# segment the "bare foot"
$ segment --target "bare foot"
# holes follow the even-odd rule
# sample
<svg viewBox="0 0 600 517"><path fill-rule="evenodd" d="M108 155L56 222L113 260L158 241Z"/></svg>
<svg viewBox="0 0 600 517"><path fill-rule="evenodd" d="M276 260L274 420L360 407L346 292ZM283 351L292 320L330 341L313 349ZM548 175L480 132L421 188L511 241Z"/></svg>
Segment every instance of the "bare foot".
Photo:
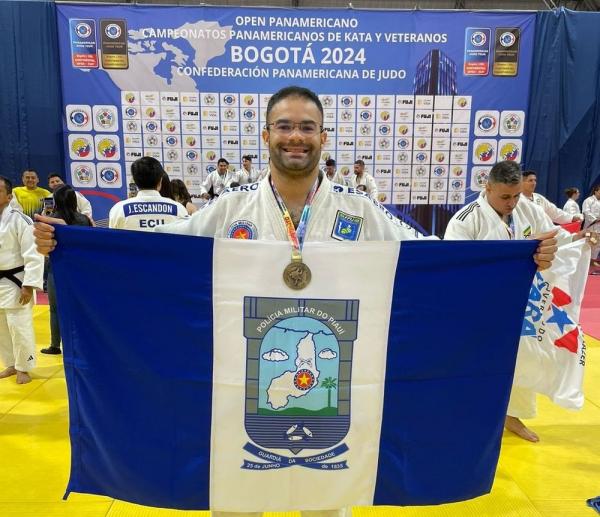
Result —
<svg viewBox="0 0 600 517"><path fill-rule="evenodd" d="M521 420L515 417L509 416L507 414L505 421L505 428L520 437L528 441L533 442L539 442L539 436L534 432L525 426Z"/></svg>
<svg viewBox="0 0 600 517"><path fill-rule="evenodd" d="M20 371L16 371L16 377L17 375L16 382L18 384L26 384L32 381L32 380L28 373Z"/></svg>
<svg viewBox="0 0 600 517"><path fill-rule="evenodd" d="M10 367L6 368L4 371L0 372L0 378L6 378L17 374L17 372L13 365Z"/></svg>

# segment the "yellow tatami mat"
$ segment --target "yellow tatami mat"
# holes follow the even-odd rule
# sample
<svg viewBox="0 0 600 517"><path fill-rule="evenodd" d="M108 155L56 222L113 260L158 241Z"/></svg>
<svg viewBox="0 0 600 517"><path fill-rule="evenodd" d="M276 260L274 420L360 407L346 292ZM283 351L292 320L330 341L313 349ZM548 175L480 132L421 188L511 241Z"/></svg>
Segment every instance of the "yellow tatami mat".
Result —
<svg viewBox="0 0 600 517"><path fill-rule="evenodd" d="M585 500L600 494L600 342L589 338L587 342L586 404L581 412L572 412L559 408L544 398L539 398L539 417L527 422L541 437L541 443L532 444L505 433L496 480L491 494L471 501L437 507L403 508L354 508L353 517L370 516L512 516L583 517L596 515L595 511L585 505ZM208 516L208 512L187 512L147 508L97 496L72 494L68 501L61 501L69 474L68 411L62 357L38 354L38 364L31 384L18 386L13 378L0 380L0 517L41 517L67 516L80 517L143 517ZM49 344L48 306L34 308L38 350ZM298 514L268 514L269 516L290 516Z"/></svg>

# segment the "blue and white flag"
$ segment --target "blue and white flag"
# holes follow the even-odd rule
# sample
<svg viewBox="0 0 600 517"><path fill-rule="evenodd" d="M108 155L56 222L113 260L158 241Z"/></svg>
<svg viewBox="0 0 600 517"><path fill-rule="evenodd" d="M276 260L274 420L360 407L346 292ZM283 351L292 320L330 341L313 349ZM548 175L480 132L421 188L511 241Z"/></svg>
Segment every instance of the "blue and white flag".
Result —
<svg viewBox="0 0 600 517"><path fill-rule="evenodd" d="M467 499L488 493L494 478L524 312L535 268L531 257L537 242L403 242L307 243L302 256L312 271L312 282L300 292L287 288L281 275L291 256L288 242L223 240L60 226L57 230L59 245L52 257L64 343L64 358L69 395L72 462L68 492L95 493L150 506L231 511L274 511L331 509L354 505L427 505Z"/></svg>

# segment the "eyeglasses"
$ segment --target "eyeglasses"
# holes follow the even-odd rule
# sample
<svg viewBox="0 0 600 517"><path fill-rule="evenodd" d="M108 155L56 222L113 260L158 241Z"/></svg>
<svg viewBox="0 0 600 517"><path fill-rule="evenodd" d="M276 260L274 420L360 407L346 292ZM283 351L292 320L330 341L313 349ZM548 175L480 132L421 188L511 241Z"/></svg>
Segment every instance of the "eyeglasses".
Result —
<svg viewBox="0 0 600 517"><path fill-rule="evenodd" d="M272 129L276 132L283 135L288 135L292 133L297 126L301 133L306 136L313 136L323 131L323 127L312 121L304 121L296 123L288 120L277 120L277 121L264 125L267 130L272 126Z"/></svg>

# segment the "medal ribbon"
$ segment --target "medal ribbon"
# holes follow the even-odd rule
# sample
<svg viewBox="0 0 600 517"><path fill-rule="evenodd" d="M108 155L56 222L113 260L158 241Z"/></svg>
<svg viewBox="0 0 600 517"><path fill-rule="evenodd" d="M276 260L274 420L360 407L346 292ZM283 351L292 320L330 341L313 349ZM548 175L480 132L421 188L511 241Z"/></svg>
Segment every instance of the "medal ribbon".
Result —
<svg viewBox="0 0 600 517"><path fill-rule="evenodd" d="M504 222L506 229L509 235L509 237L512 241L515 237L515 229L514 218L510 214L508 218L508 223Z"/></svg>
<svg viewBox="0 0 600 517"><path fill-rule="evenodd" d="M272 190L274 194L279 207L281 211L289 240L292 246L292 261L302 261L301 255L308 222L310 215L313 200L319 185L319 178L316 179L310 191L307 196L303 210L299 221L298 228L295 228L292 218L284 202L276 188L271 178L270 182Z"/></svg>

